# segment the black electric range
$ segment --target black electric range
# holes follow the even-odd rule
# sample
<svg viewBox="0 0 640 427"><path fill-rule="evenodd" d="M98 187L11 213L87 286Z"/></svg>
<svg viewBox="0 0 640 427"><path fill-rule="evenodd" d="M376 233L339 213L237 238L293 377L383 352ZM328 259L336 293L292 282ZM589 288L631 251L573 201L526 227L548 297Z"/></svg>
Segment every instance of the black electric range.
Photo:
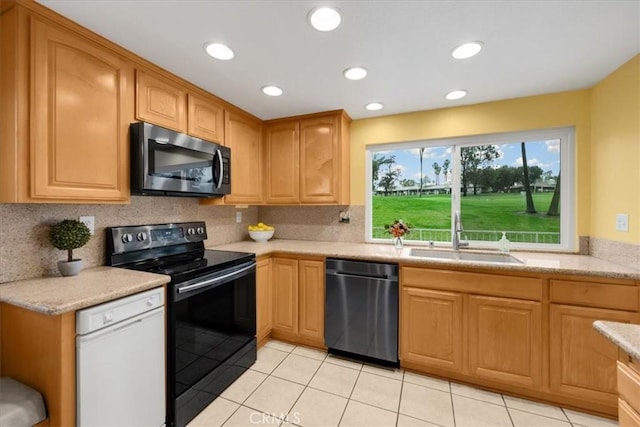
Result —
<svg viewBox="0 0 640 427"><path fill-rule="evenodd" d="M111 227L107 229L107 261L111 266L169 275L171 280L167 287L167 369L166 373L167 403L167 426L184 426L256 361L256 345L255 254L241 252L206 250L203 243L207 236L205 222L190 222L136 226Z"/></svg>

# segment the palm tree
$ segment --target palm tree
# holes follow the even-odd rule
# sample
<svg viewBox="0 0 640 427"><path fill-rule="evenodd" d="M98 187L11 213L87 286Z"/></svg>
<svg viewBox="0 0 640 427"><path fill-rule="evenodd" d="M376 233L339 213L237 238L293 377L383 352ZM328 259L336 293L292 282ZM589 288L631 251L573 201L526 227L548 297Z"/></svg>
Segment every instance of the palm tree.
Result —
<svg viewBox="0 0 640 427"><path fill-rule="evenodd" d="M420 178L419 197L423 196L422 195L423 181L423 157L425 150L424 146L423 148L419 148L420 171Z"/></svg>
<svg viewBox="0 0 640 427"><path fill-rule="evenodd" d="M441 170L441 169L440 165L436 162L434 162L432 166L433 168L436 179L436 185L440 184L439 183L439 177Z"/></svg>
<svg viewBox="0 0 640 427"><path fill-rule="evenodd" d="M442 165L442 169L445 182L446 183L447 181L447 177L450 164L450 160L449 159L445 159Z"/></svg>
<svg viewBox="0 0 640 427"><path fill-rule="evenodd" d="M526 198L526 213L537 213L532 196L531 188L529 178L529 172L527 163L525 142L521 142L521 148L523 167L523 183L525 188Z"/></svg>

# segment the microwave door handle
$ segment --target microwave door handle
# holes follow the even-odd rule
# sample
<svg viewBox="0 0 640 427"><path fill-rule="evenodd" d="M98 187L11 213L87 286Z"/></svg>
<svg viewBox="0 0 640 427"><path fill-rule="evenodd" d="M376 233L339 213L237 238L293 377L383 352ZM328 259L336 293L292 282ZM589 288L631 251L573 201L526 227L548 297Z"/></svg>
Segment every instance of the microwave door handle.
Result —
<svg viewBox="0 0 640 427"><path fill-rule="evenodd" d="M218 181L216 185L217 190L218 188L219 190L222 184L224 173L224 167L222 155L221 151L218 149L216 149L216 156L218 157L219 169L220 173L219 174Z"/></svg>

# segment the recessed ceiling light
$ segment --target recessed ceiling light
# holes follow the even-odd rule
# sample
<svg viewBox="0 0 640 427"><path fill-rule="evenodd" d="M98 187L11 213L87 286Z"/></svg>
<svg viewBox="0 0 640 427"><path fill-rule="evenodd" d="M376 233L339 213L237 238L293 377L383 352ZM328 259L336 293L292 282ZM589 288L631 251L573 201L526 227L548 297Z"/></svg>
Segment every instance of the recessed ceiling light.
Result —
<svg viewBox="0 0 640 427"><path fill-rule="evenodd" d="M204 47L207 53L214 58L221 60L229 60L233 58L234 54L232 50L227 46L223 44L219 43L207 43Z"/></svg>
<svg viewBox="0 0 640 427"><path fill-rule="evenodd" d="M269 96L279 96L283 93L282 89L276 86L270 85L266 85L268 86L263 86L261 89L263 93Z"/></svg>
<svg viewBox="0 0 640 427"><path fill-rule="evenodd" d="M450 92L444 97L448 100L455 100L460 99L466 96L468 91L464 90L455 90Z"/></svg>
<svg viewBox="0 0 640 427"><path fill-rule="evenodd" d="M311 10L309 17L310 24L317 30L324 32L335 30L340 25L342 18L341 12L337 8L325 7L321 7Z"/></svg>
<svg viewBox="0 0 640 427"><path fill-rule="evenodd" d="M452 56L457 59L465 59L474 56L480 52L483 46L482 42L476 41L472 41L474 42L469 42L462 44L451 51Z"/></svg>
<svg viewBox="0 0 640 427"><path fill-rule="evenodd" d="M365 108L370 111L377 111L383 109L384 105L382 103L378 102L373 102L366 105Z"/></svg>
<svg viewBox="0 0 640 427"><path fill-rule="evenodd" d="M344 77L350 80L358 80L362 79L367 76L367 69L363 67L352 67L345 69L343 72Z"/></svg>

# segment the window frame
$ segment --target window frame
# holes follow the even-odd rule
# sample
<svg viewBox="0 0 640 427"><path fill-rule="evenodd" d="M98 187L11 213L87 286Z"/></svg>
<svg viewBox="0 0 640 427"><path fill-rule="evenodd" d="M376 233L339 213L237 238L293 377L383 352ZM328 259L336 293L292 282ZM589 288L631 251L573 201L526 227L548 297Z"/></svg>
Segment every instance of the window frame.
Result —
<svg viewBox="0 0 640 427"><path fill-rule="evenodd" d="M560 244L511 242L510 247L514 249L561 252L575 251L577 238L575 170L577 159L575 155L575 127L556 127L543 129L442 138L377 144L369 144L365 146L365 243L388 243L391 239L372 238L372 213L372 165L373 155L383 151L406 150L427 147L452 147L451 164L452 179L451 184L451 220L450 231L453 231L454 224L453 213L460 210L461 196L460 185L460 156L462 147L481 145L496 145L510 143L517 141L538 141L560 139L560 170L562 177L560 185ZM469 247L473 249L498 249L498 242L471 240ZM429 242L406 239L407 243L418 246L426 246ZM451 247L451 242L435 242L436 246Z"/></svg>

